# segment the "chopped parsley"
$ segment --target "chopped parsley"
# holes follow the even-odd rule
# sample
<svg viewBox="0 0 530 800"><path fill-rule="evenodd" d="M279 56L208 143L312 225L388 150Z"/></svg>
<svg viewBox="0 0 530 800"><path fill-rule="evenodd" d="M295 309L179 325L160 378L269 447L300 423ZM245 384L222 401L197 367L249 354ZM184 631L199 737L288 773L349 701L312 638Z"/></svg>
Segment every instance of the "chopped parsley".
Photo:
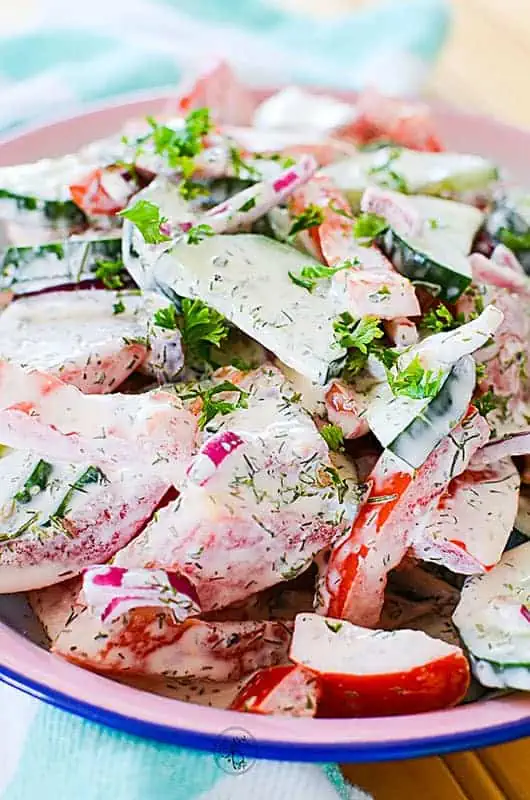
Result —
<svg viewBox="0 0 530 800"><path fill-rule="evenodd" d="M313 204L309 204L302 212L294 217L288 235L290 239L302 231L307 230L320 225L324 222L324 212L322 208Z"/></svg>
<svg viewBox="0 0 530 800"><path fill-rule="evenodd" d="M344 437L342 429L338 425L330 424L325 424L320 430L320 434L324 439L330 450L337 452L344 450Z"/></svg>
<svg viewBox="0 0 530 800"><path fill-rule="evenodd" d="M334 633L338 633L341 629L343 626L343 622L339 621L333 621L326 619L325 620L325 624L328 629L332 632Z"/></svg>
<svg viewBox="0 0 530 800"><path fill-rule="evenodd" d="M123 282L124 266L123 262L120 258L114 261L106 260L96 260L96 267L95 275L96 279L101 280L106 289L114 290L122 288L124 284Z"/></svg>
<svg viewBox="0 0 530 800"><path fill-rule="evenodd" d="M349 312L343 312L334 322L335 337L338 344L348 350L348 352L343 370L343 377L350 382L355 376L365 368L369 355L374 355L389 370L396 362L399 354L390 347L386 347L379 341L384 335L380 322L376 317L370 316L359 319L354 318Z"/></svg>
<svg viewBox="0 0 530 800"><path fill-rule="evenodd" d="M443 378L443 371L441 370L436 373L432 370L424 369L421 363L419 355L416 355L406 368L400 371L395 375L391 372L387 370L387 376L390 387L395 396L406 396L415 399L421 399L432 398L439 392Z"/></svg>
<svg viewBox="0 0 530 800"><path fill-rule="evenodd" d="M39 460L24 484L23 488L14 495L14 500L19 503L24 504L30 503L34 496L45 489L48 483L49 478L53 470L53 465L43 460Z"/></svg>
<svg viewBox="0 0 530 800"><path fill-rule="evenodd" d="M380 322L376 317L370 316L359 319L354 318L349 312L344 312L334 321L333 325L336 340L340 346L348 349L355 348L365 355L368 355L368 347L375 339L379 339L383 337L384 333L380 326Z"/></svg>
<svg viewBox="0 0 530 800"><path fill-rule="evenodd" d="M368 212L360 215L355 221L353 227L353 234L362 246L370 246L377 237L390 227L384 217Z"/></svg>
<svg viewBox="0 0 530 800"><path fill-rule="evenodd" d="M122 300L120 299L115 303L113 305L113 314L116 315L120 314L124 312L125 312L126 308Z"/></svg>
<svg viewBox="0 0 530 800"><path fill-rule="evenodd" d="M449 309L441 303L440 305L426 313L421 321L421 327L434 333L452 330L459 327L467 321L462 313L453 315Z"/></svg>
<svg viewBox="0 0 530 800"><path fill-rule="evenodd" d="M244 391L229 381L225 381L208 389L197 388L185 395L181 395L183 400L187 400L199 398L202 402L202 406L201 413L198 419L198 426L202 431L208 423L218 415L225 415L239 408L247 408L247 403L248 393ZM231 402L218 398L217 395L227 392L236 392L238 396L236 402Z"/></svg>
<svg viewBox="0 0 530 800"><path fill-rule="evenodd" d="M133 206L118 212L118 216L122 216L134 223L142 235L146 243L151 244L157 244L170 240L170 237L161 232L160 226L168 221L167 218L161 215L160 208L155 204L146 200L139 200Z"/></svg>
<svg viewBox="0 0 530 800"><path fill-rule="evenodd" d="M356 265L351 261L347 261L336 267L332 267L321 265L312 265L303 267L297 275L291 271L288 273L292 282L312 292L317 284L317 280L324 279L328 279L332 277L338 272Z"/></svg>
<svg viewBox="0 0 530 800"><path fill-rule="evenodd" d="M322 470L323 475L321 479L322 484L326 486L332 486L336 493L339 504L344 503L344 499L348 491L348 485L346 481L341 478L337 468L330 466L325 466Z"/></svg>
<svg viewBox="0 0 530 800"><path fill-rule="evenodd" d="M513 232L505 228L501 228L498 235L500 240L505 246L514 251L526 250L530 249L530 232L519 234Z"/></svg>
<svg viewBox="0 0 530 800"><path fill-rule="evenodd" d="M199 244L203 240L208 237L213 236L215 232L210 225L201 223L197 225L190 228L187 232L187 243L194 245Z"/></svg>
<svg viewBox="0 0 530 800"><path fill-rule="evenodd" d="M181 314L178 319L179 326L188 361L194 363L211 363L210 354L211 347L220 347L222 341L228 336L229 328L226 319L214 309L209 307L197 298L192 300L184 297L181 303Z"/></svg>
<svg viewBox="0 0 530 800"><path fill-rule="evenodd" d="M174 306L172 305L158 310L154 313L153 322L156 326L169 330L173 330L178 327L176 310Z"/></svg>
<svg viewBox="0 0 530 800"><path fill-rule="evenodd" d="M251 197L241 205L238 209L239 212L247 212L254 208L256 205L256 201L255 197Z"/></svg>
<svg viewBox="0 0 530 800"><path fill-rule="evenodd" d="M392 167L393 163L400 157L401 153L399 149L393 148L388 151L387 160L382 164L369 169L368 174L376 176L377 184L405 194L409 193L409 189L405 179L397 172Z"/></svg>
<svg viewBox="0 0 530 800"><path fill-rule="evenodd" d="M473 400L473 404L482 416L486 417L491 412L503 405L503 400L495 395L491 389L490 389L479 397L477 397Z"/></svg>
<svg viewBox="0 0 530 800"><path fill-rule="evenodd" d="M250 178L254 178L258 181L262 176L258 169L249 164L243 159L242 150L232 145L229 149L229 155L233 170L234 176L238 178L242 176L242 173L246 173L243 177Z"/></svg>

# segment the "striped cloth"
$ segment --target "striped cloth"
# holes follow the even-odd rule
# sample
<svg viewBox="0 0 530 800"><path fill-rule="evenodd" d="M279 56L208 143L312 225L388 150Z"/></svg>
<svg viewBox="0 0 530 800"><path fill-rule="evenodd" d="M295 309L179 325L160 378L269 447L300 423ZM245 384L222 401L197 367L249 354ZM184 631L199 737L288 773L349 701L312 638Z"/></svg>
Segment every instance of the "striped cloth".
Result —
<svg viewBox="0 0 530 800"><path fill-rule="evenodd" d="M262 85L288 81L356 89L370 83L389 93L417 93L445 37L449 20L444 0L398 0L371 5L342 18L312 20L284 12L263 0L126 0L90 0L90 4L60 0L35 0L36 13L10 37L0 31L0 129L6 130L47 117L68 115L84 104L102 101L110 97L177 84L184 71L189 72L214 55L226 56L249 82ZM231 772L221 760L210 755L143 740L73 717L0 683L0 722L5 733L2 743L3 763L0 773L0 800L57 800L74 797L78 800L249 800L331 800L367 797L361 792L345 783L337 766L256 762L248 769Z"/></svg>

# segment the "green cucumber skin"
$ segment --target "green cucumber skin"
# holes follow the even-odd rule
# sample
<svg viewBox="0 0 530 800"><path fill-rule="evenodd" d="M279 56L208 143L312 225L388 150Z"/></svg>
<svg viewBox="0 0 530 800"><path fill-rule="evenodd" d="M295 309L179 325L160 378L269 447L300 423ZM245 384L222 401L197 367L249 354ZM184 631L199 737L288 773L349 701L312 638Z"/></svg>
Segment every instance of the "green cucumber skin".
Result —
<svg viewBox="0 0 530 800"><path fill-rule="evenodd" d="M476 380L476 373L473 360L469 357L464 357L453 367L437 395L431 401L422 413L411 422L387 447L392 452L415 469L419 468L425 461L438 444L452 429L464 415L469 404L470 395L465 394L466 402L459 406L452 401L459 393L452 393L453 388L461 386L462 382L469 378L471 393ZM445 430L431 436L430 443L425 445L417 458L410 458L410 443L415 441L415 447L418 448L417 442L421 440L423 432L436 430L429 420L434 420L438 417L449 417L449 422Z"/></svg>
<svg viewBox="0 0 530 800"><path fill-rule="evenodd" d="M73 262L76 254L81 252L84 248L88 248L88 253L79 259L83 264L81 280L86 280L96 268L98 260L115 260L121 257L121 241L118 237L113 239L65 241L47 244L34 247L9 247L4 252L0 252L0 290L16 288L17 284L31 283L40 280L35 277L27 278L24 273L25 269L31 266L36 260L49 258L53 256L57 262L65 262L63 275L57 275L57 285L61 284L63 278L67 279L78 273L78 269L73 269ZM46 270L39 279L43 280L46 276ZM50 280L55 277L50 274Z"/></svg>
<svg viewBox="0 0 530 800"><path fill-rule="evenodd" d="M433 261L426 255L420 253L411 247L392 230L389 228L377 237L377 244L392 262L397 271L415 283L423 285L429 291L441 300L454 303L471 284L472 278L452 271L445 267Z"/></svg>
<svg viewBox="0 0 530 800"><path fill-rule="evenodd" d="M70 226L87 225L87 218L83 211L77 207L73 201L68 200L64 201L48 200L44 200L37 197L17 194L4 189L0 189L0 209L2 204L14 205L17 213L15 216L22 215L33 212L42 214L48 224L63 221L67 222Z"/></svg>

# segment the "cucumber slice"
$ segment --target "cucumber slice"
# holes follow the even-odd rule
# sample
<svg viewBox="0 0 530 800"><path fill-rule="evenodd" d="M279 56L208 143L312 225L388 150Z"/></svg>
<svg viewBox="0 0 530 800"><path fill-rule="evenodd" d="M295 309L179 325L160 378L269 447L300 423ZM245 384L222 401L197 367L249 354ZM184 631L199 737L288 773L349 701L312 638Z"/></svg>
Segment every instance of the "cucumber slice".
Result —
<svg viewBox="0 0 530 800"><path fill-rule="evenodd" d="M405 187L408 194L423 194L446 197L462 197L471 192L478 192L490 195L493 183L498 179L498 172L494 164L481 156L446 152L436 153L414 151L404 148L384 147L376 150L360 152L354 156L324 168L322 172L332 178L337 185L346 195L353 208L357 210L363 191L370 185L378 185L402 191Z"/></svg>
<svg viewBox="0 0 530 800"><path fill-rule="evenodd" d="M160 253L171 247L171 242L155 245L147 244L142 235L133 223L125 218L122 233L122 257L125 267L136 283L143 290L151 290L155 288L153 277L153 264ZM191 206L180 194L177 186L165 178L157 178L149 186L134 196L131 205L140 200L147 200L155 204L160 208L161 216L166 217L174 222L195 222L195 214Z"/></svg>
<svg viewBox="0 0 530 800"><path fill-rule="evenodd" d="M334 342L333 320L341 310L331 298L314 295L290 280L289 272L296 273L309 263L319 264L290 246L256 234L239 234L208 237L197 245L189 245L182 241L160 255L153 265L154 282L171 299L178 300L179 296L198 297L224 315L236 326L270 350L289 366L317 383L325 383L340 370L346 352Z"/></svg>
<svg viewBox="0 0 530 800"><path fill-rule="evenodd" d="M530 193L526 190L519 188L511 188L496 198L493 209L487 221L486 228L495 241L504 243L515 253L527 273L530 273Z"/></svg>
<svg viewBox="0 0 530 800"><path fill-rule="evenodd" d="M109 238L97 238L87 239L80 237L75 237L62 241L45 244L34 247L10 247L0 253L0 290L10 289L19 295L40 291L62 285L74 284L92 278L99 260L108 260L113 261L119 258L121 253L121 239L117 236Z"/></svg>
<svg viewBox="0 0 530 800"><path fill-rule="evenodd" d="M407 200L417 211L424 221L424 225L429 234L429 240L433 242L440 240L440 247L450 242L458 250L466 255L470 253L475 238L484 221L485 214L473 206L455 201L422 195L407 196Z"/></svg>
<svg viewBox="0 0 530 800"><path fill-rule="evenodd" d="M127 148L118 135L107 139L95 141L81 149L78 153L65 155L57 158L45 159L34 162L0 168L0 218L31 221L31 224L53 224L66 229L86 222L86 216L71 200L69 186L85 178L87 174L95 168L107 165L126 158Z"/></svg>
<svg viewBox="0 0 530 800"><path fill-rule="evenodd" d="M435 230L427 230L421 236L407 237L398 234L390 228L378 237L378 243L398 271L417 285L423 286L432 294L444 301L453 302L468 288L472 280L471 266L465 254L449 238L444 242Z"/></svg>
<svg viewBox="0 0 530 800"><path fill-rule="evenodd" d="M527 610L530 603L530 542L516 547L505 553L499 563L488 573L468 579L463 588L460 601L453 615L453 620L470 654L474 674L483 685L498 688L507 687L530 690L530 617Z"/></svg>
<svg viewBox="0 0 530 800"><path fill-rule="evenodd" d="M390 390L369 407L367 415L370 428L382 445L415 469L420 467L443 438L448 435L463 417L469 405L476 384L476 375L475 362L471 356L464 356L451 369L437 395L433 398L418 400L400 396L394 397Z"/></svg>

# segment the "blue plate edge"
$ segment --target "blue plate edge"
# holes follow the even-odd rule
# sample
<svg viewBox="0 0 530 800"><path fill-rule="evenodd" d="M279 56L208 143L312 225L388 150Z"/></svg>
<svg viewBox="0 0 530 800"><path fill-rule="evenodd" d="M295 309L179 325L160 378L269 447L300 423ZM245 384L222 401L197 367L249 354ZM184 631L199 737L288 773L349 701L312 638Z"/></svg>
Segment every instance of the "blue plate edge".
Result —
<svg viewBox="0 0 530 800"><path fill-rule="evenodd" d="M504 743L530 735L530 715L525 719L473 732L411 740L397 744L385 742L365 745L299 744L249 740L238 741L238 753L253 758L313 763L335 761L349 763L381 762L395 760L402 760L491 746ZM215 753L225 753L223 746L226 742L228 753L231 741L220 734L204 734L135 719L76 699L67 694L53 690L0 664L0 681L9 685L52 706L88 720L137 737Z"/></svg>

